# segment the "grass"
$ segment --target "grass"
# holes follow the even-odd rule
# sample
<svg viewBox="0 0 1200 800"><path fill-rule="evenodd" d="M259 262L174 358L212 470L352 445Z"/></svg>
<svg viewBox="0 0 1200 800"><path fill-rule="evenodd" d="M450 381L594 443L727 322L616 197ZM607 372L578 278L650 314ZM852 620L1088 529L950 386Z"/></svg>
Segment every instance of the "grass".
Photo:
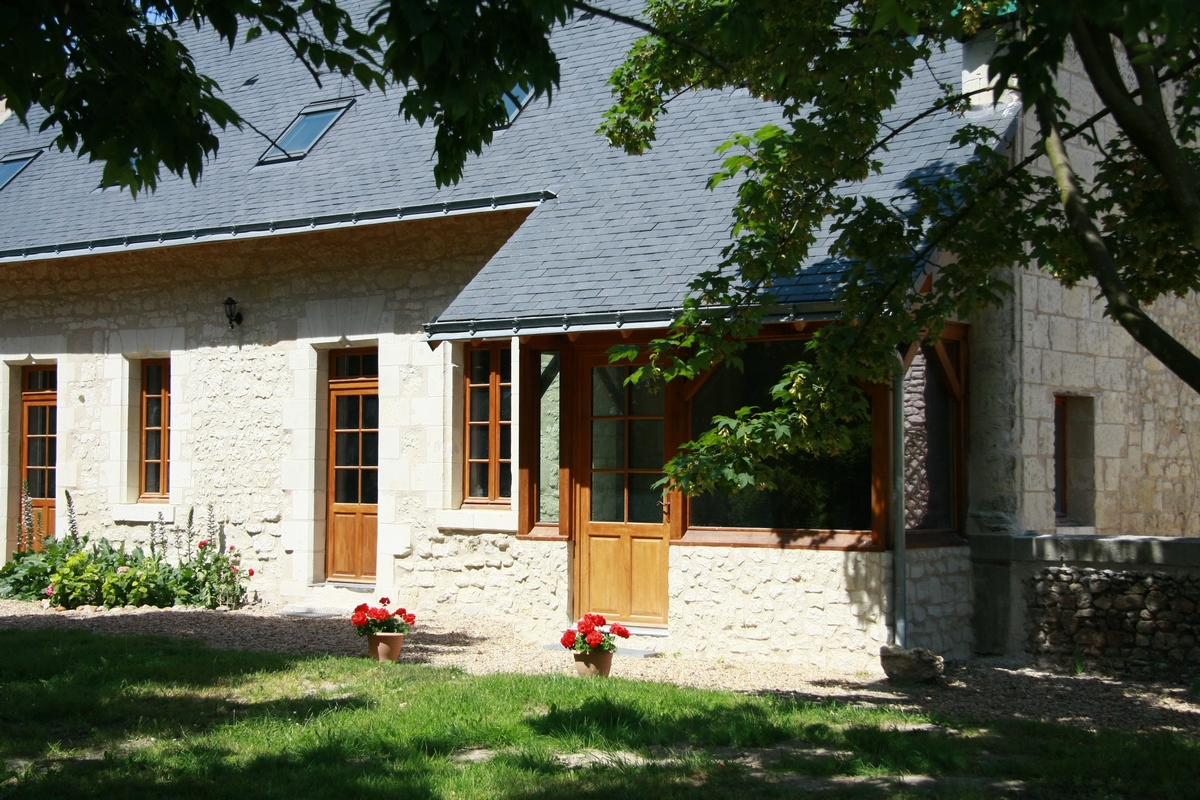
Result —
<svg viewBox="0 0 1200 800"><path fill-rule="evenodd" d="M0 630L0 798L342 798L363 796L417 798L597 798L792 797L803 791L842 796L995 796L1008 780L1031 796L1192 797L1200 780L1200 744L1186 737L1081 730L1034 723L931 720L890 710L696 690L634 681L503 675L479 677L417 665L374 664L363 659L313 658L208 649L197 643L148 637L102 637L79 632ZM570 763L569 755L592 752L627 754L624 761ZM901 786L893 781L908 774L936 778L926 789ZM472 750L485 752L477 762L462 758ZM773 757L746 761L775 746Z"/></svg>

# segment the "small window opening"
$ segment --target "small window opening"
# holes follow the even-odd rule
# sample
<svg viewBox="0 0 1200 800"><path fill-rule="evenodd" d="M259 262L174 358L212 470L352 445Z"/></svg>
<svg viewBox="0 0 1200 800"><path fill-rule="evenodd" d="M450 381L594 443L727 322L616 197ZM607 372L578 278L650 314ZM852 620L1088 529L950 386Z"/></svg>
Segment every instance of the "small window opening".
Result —
<svg viewBox="0 0 1200 800"><path fill-rule="evenodd" d="M10 153L0 158L0 190L5 187L27 166L41 154L41 150Z"/></svg>
<svg viewBox="0 0 1200 800"><path fill-rule="evenodd" d="M240 89L247 89L252 87L256 85L259 79L258 76L254 76L245 80L241 85Z"/></svg>
<svg viewBox="0 0 1200 800"><path fill-rule="evenodd" d="M524 84L519 83L510 90L505 92L502 99L507 113L507 122L503 127L509 127L528 103L532 95L532 88Z"/></svg>
<svg viewBox="0 0 1200 800"><path fill-rule="evenodd" d="M304 109L300 113L260 158L259 163L270 163L303 159L324 135L355 101L345 100L313 105Z"/></svg>
<svg viewBox="0 0 1200 800"><path fill-rule="evenodd" d="M1093 399L1089 397L1055 396L1054 400L1052 478L1055 519L1056 527L1070 527L1093 526L1095 522L1094 412Z"/></svg>

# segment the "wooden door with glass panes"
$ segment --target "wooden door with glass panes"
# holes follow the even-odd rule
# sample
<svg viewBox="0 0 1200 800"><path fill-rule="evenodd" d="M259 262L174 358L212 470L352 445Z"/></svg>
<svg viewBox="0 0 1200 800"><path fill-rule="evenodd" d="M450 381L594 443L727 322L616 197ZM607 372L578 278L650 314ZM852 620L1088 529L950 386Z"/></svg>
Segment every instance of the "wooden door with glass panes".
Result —
<svg viewBox="0 0 1200 800"><path fill-rule="evenodd" d="M55 366L30 366L22 368L20 463L23 501L20 515L18 545L20 549L40 550L42 539L55 534L56 506L57 374Z"/></svg>
<svg viewBox="0 0 1200 800"><path fill-rule="evenodd" d="M326 579L330 581L373 583L376 575L376 545L377 541L379 408L377 350L334 351L331 355L329 378L329 403L330 417L327 533L326 538Z"/></svg>
<svg viewBox="0 0 1200 800"><path fill-rule="evenodd" d="M578 583L576 616L595 611L611 619L651 626L662 626L667 624L669 528L662 490L653 485L663 477L666 435L664 413L664 389L625 384L631 367L611 365L604 353L581 358L578 390L579 418L587 427L579 432L577 454L579 534L576 549Z"/></svg>

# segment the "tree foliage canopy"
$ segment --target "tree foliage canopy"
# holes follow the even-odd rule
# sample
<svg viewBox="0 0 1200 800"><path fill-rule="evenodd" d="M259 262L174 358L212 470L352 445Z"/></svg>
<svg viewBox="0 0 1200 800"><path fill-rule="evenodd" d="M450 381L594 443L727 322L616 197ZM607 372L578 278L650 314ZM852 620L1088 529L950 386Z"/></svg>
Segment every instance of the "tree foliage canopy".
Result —
<svg viewBox="0 0 1200 800"><path fill-rule="evenodd" d="M696 279L679 322L646 348L652 362L635 379L691 377L737 355L770 311L773 288L798 275L822 227L837 233L830 253L850 264L838 296L842 317L815 334L810 358L789 368L775 389L776 409L746 409L701 436L668 466L672 480L689 492L771 484L770 458L795 451L829 453L847 446L846 424L870 414L859 386L892 377L897 347L937 335L946 321L1004 301L1006 267L1042 268L1069 285L1095 278L1112 318L1198 392L1200 360L1155 323L1141 307L1165 294L1184 295L1200 286L1200 156L1195 148L1200 99L1195 69L1200 60L1200 9L1187 0L669 0L650 0L637 20L577 0L388 0L375 7L330 0L12 0L0 5L0 93L23 122L40 105L59 146L105 162L104 180L138 191L155 188L162 170L196 180L219 145L218 129L246 124L194 62L179 31L207 24L232 47L265 34L281 37L318 80L330 71L397 94L400 114L437 127L435 176L441 185L457 181L470 153L479 153L505 118L504 95L518 84L549 96L560 76L550 34L577 12L590 11L646 31L611 78L615 100L600 129L612 143L636 155L654 144L658 123L680 91L737 87L781 107L781 124L730 138L724 168L712 181L741 180L723 263ZM843 190L878 173L887 144L912 122L891 119L900 87L941 49L984 31L998 38L989 65L996 98L1013 91L1038 120L1043 138L1033 156L1018 162L996 145L992 129L964 124L955 141L975 156L949 172L906 184L907 200L889 203ZM1082 124L1068 125L1069 102L1054 78L1070 53L1077 53L1104 110ZM925 114L959 112L978 100L947 84ZM1066 146L1073 139L1095 151L1094 178L1081 181ZM929 293L917 291L916 278L929 267L936 278ZM1101 142L1095 123L1111 116L1116 134ZM1043 154L1052 169L1034 169Z"/></svg>

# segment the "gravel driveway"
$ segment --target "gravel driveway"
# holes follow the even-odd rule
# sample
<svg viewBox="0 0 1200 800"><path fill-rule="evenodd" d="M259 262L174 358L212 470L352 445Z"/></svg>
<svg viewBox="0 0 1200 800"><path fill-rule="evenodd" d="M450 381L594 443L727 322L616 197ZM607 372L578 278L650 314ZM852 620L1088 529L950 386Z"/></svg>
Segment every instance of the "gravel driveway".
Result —
<svg viewBox="0 0 1200 800"><path fill-rule="evenodd" d="M700 687L771 693L813 700L835 698L843 702L893 706L955 718L1048 720L1087 728L1177 732L1200 736L1200 705L1190 696L1186 683L1117 680L1093 675L1072 676L1044 672L1014 661L979 660L950 664L942 683L918 688L896 688L874 675L838 675L808 667L772 663L659 657L617 659L612 670L616 676ZM191 609L124 609L57 612L41 608L40 603L0 600L0 628L67 628L106 634L149 634L198 639L217 648L281 651L303 655L362 655L366 647L345 619L286 617L254 610L227 612ZM402 661L458 668L470 673L511 672L538 674L573 673L571 661L564 651L468 634L426 618L406 641Z"/></svg>

